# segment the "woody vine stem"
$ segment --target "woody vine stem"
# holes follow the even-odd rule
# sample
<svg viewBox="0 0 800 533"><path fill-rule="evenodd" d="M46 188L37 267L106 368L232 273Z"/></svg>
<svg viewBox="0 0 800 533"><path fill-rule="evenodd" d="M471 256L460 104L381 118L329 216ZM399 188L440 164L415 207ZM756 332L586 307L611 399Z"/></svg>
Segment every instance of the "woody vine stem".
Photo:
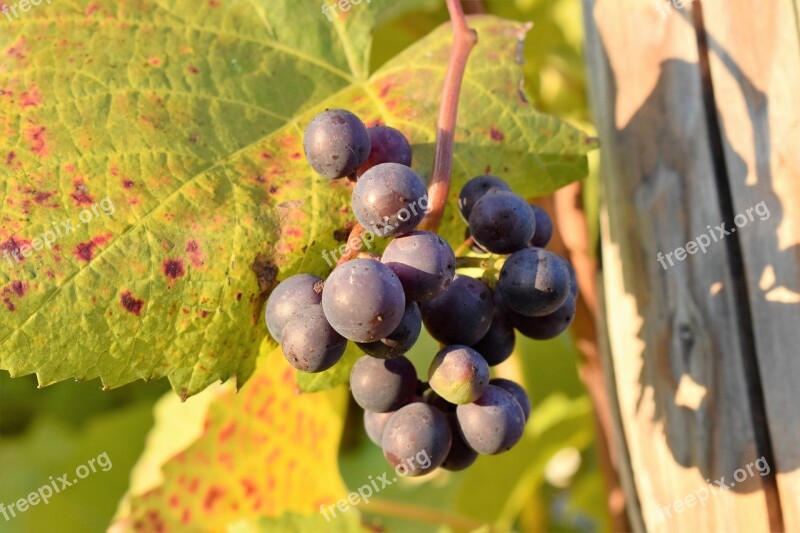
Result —
<svg viewBox="0 0 800 533"><path fill-rule="evenodd" d="M477 32L468 26L460 0L446 0L454 35L452 46L443 88L438 120L434 164L428 194L430 209L423 223L424 229L434 232L438 230L448 198L451 180L458 107L463 78L470 53L478 41ZM358 252L350 243L359 242L365 230L360 224L356 224L349 235L346 249L337 263L337 266L357 256Z"/></svg>

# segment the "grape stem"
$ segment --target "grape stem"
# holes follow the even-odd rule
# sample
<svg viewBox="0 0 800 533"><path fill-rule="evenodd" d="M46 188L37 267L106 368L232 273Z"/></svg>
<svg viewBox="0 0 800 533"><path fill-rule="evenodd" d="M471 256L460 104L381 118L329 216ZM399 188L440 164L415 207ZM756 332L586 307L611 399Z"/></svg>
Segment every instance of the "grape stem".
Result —
<svg viewBox="0 0 800 533"><path fill-rule="evenodd" d="M338 266L358 256L363 236L365 232L365 228L358 223L356 223L348 236L347 245L345 251L335 264ZM360 245L355 246L356 242Z"/></svg>
<svg viewBox="0 0 800 533"><path fill-rule="evenodd" d="M460 0L446 0L453 28L453 43L443 88L438 121L434 163L430 185L428 191L430 210L423 223L425 229L434 232L438 230L448 198L451 179L458 106L462 83L469 55L478 42L477 32L468 26Z"/></svg>
<svg viewBox="0 0 800 533"><path fill-rule="evenodd" d="M428 193L428 201L430 209L423 223L423 228L437 233L448 198L451 178L458 105L463 78L469 56L478 41L477 32L468 26L460 0L446 0L453 28L454 38L444 83L438 118L434 165ZM353 245L360 242L365 230L360 224L356 224L351 231L345 251L337 262L336 267L358 256L358 251Z"/></svg>

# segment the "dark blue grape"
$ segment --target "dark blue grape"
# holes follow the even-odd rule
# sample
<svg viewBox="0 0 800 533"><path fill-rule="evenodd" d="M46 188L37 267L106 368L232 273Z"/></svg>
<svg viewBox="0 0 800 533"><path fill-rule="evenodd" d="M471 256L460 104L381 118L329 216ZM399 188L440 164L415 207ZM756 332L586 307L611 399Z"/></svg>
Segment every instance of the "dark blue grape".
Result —
<svg viewBox="0 0 800 533"><path fill-rule="evenodd" d="M383 125L378 125L367 129L371 140L371 149L370 154L366 161L359 169L358 174L361 175L374 166L385 163L395 163L410 167L412 163L412 149L406 137L399 130Z"/></svg>
<svg viewBox="0 0 800 533"><path fill-rule="evenodd" d="M368 436L372 442L379 446L382 446L382 436L386 425L388 421L395 412L377 413L365 410L363 417L364 428Z"/></svg>
<svg viewBox="0 0 800 533"><path fill-rule="evenodd" d="M472 208L469 218L469 229L473 239L488 251L499 254L505 254L512 253L527 246L535 232L535 218L532 210L526 201L521 197L511 192L494 189L481 197Z"/></svg>
<svg viewBox="0 0 800 533"><path fill-rule="evenodd" d="M464 233L464 240L466 241L472 239L470 246L471 251L477 254L485 254L489 252L473 239L468 226Z"/></svg>
<svg viewBox="0 0 800 533"><path fill-rule="evenodd" d="M474 178L466 183L460 192L458 203L459 211L464 220L468 222L473 207L481 197L491 190L495 189L510 192L511 188L501 179L495 176L489 175L482 175Z"/></svg>
<svg viewBox="0 0 800 533"><path fill-rule="evenodd" d="M502 388L511 394L517 400L521 407L525 416L526 422L529 417L531 409L531 406L529 398L523 387L514 381L502 378L495 378L490 380L489 384Z"/></svg>
<svg viewBox="0 0 800 533"><path fill-rule="evenodd" d="M353 211L360 224L369 231L382 236L394 236L412 231L422 220L428 207L427 191L421 178L411 168L395 163L385 163L373 167L360 177L353 191L352 198Z"/></svg>
<svg viewBox="0 0 800 533"><path fill-rule="evenodd" d="M566 302L557 310L549 315L537 317L530 317L518 314L513 312L509 312L509 316L515 328L524 336L537 340L546 340L554 338L558 336L566 330L571 324L575 315L575 299L570 295Z"/></svg>
<svg viewBox="0 0 800 533"><path fill-rule="evenodd" d="M554 253L538 248L530 248L515 252L506 261L501 270L497 286L507 307L517 313L528 316L543 316L554 312L562 305L570 295L570 274L566 261Z"/></svg>
<svg viewBox="0 0 800 533"><path fill-rule="evenodd" d="M516 399L508 391L493 385L488 385L479 399L472 403L458 406L456 412L461 435L468 446L477 452L483 454L497 454L508 450L519 441L524 431L525 419L522 408Z"/></svg>
<svg viewBox="0 0 800 533"><path fill-rule="evenodd" d="M440 350L434 358L430 366L428 375L430 388L438 395L453 404L465 404L476 400L481 394L489 381L489 368L486 362L480 354L471 348L459 345L451 345Z"/></svg>
<svg viewBox="0 0 800 533"><path fill-rule="evenodd" d="M419 476L431 472L442 464L448 455L452 441L452 435L446 416L440 411L427 403L415 402L400 409L390 418L383 432L382 445L385 458L397 472L404 471L410 476Z"/></svg>
<svg viewBox="0 0 800 533"><path fill-rule="evenodd" d="M477 342L486 335L490 327L493 313L493 303L491 290L482 282L467 276L457 276L448 289L436 297L428 301L420 303L420 307L425 327L434 338L445 345L458 344L469 346Z"/></svg>
<svg viewBox="0 0 800 533"><path fill-rule="evenodd" d="M265 318L270 334L277 342L281 343L281 332L288 321L295 312L307 306L321 304L321 291L315 290L315 286L323 280L321 278L308 274L298 274L288 278L282 282L272 291L267 302L265 313Z"/></svg>
<svg viewBox="0 0 800 533"><path fill-rule="evenodd" d="M500 294L498 291L494 291L494 311L491 325L485 336L472 347L483 356L489 366L495 366L507 360L513 352L515 345L515 337L514 328L508 316L507 310Z"/></svg>
<svg viewBox="0 0 800 533"><path fill-rule="evenodd" d="M443 468L450 471L460 471L465 469L472 465L478 457L478 453L471 449L466 443L461 435L456 414L452 413L445 413L449 422L452 436L452 441L450 450L445 460L442 465Z"/></svg>
<svg viewBox="0 0 800 533"><path fill-rule="evenodd" d="M553 235L553 226L551 218L545 210L536 205L530 204L530 206L534 214L535 220L535 232L529 243L530 246L534 247L543 248L548 245Z"/></svg>
<svg viewBox="0 0 800 533"><path fill-rule="evenodd" d="M330 326L325 317L321 305L314 305L298 310L286 324L282 331L282 350L287 361L295 368L302 371L312 373L324 371L336 364L341 358L345 350L347 341Z"/></svg>
<svg viewBox="0 0 800 533"><path fill-rule="evenodd" d="M421 314L417 303L407 300L404 315L398 327L389 335L381 340L370 343L357 343L358 346L366 353L375 357L387 359L403 354L412 348L416 342L421 332L422 324Z"/></svg>
<svg viewBox="0 0 800 533"><path fill-rule="evenodd" d="M353 398L361 407L369 411L380 413L394 411L407 404L415 397L417 382L416 370L411 362L405 356L400 356L390 359L380 359L366 355L357 360L351 371L350 378L350 386Z"/></svg>
<svg viewBox="0 0 800 533"><path fill-rule="evenodd" d="M407 299L421 301L429 300L444 291L451 283L455 275L455 255L449 244L437 234L425 231L414 231L391 240L387 246L381 259L383 263L394 271L403 285Z"/></svg>
<svg viewBox="0 0 800 533"><path fill-rule="evenodd" d="M322 305L326 316L332 327L344 337L357 342L374 342L388 336L399 326L405 311L405 297L402 285L392 270L374 259L355 259L336 267L325 283L322 299Z"/></svg>
<svg viewBox="0 0 800 533"><path fill-rule="evenodd" d="M356 171L368 158L370 151L370 137L365 126L358 117L346 110L332 109L322 112L313 118L306 129L303 142L306 158L313 169L318 173L326 177L333 179L354 175Z"/></svg>

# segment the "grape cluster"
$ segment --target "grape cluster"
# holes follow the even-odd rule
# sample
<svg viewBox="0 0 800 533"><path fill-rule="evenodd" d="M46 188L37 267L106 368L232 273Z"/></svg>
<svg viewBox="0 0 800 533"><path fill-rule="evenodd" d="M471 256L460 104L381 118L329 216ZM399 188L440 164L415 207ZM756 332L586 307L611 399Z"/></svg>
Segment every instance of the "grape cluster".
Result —
<svg viewBox="0 0 800 533"><path fill-rule="evenodd" d="M505 379L490 379L490 368L508 359L515 347L515 330L533 339L553 339L569 326L574 315L577 288L574 271L566 260L544 249L552 237L552 224L546 212L518 197L504 181L494 176L478 176L467 183L460 193L458 206L476 248L496 261L507 255L499 272L488 268L482 279L456 274L456 257L450 245L437 234L416 229L425 214L427 194L423 180L410 168L412 148L401 132L386 126L366 127L355 115L343 110L326 110L311 121L303 139L307 160L315 171L332 179L347 177L356 180L352 195L352 208L361 226L391 239L381 257L361 255L336 267L326 280L307 274L298 274L281 282L270 295L266 308L267 327L291 365L304 372L321 372L337 364L351 340L364 352L351 369L350 386L354 401L364 409L364 427L369 438L381 447L390 466L406 465L407 475L423 475L438 467L458 471L471 465L479 454L496 454L511 449L520 439L532 407L522 386ZM405 355L418 340L423 325L442 346L432 359L426 382L420 381L412 363Z"/></svg>

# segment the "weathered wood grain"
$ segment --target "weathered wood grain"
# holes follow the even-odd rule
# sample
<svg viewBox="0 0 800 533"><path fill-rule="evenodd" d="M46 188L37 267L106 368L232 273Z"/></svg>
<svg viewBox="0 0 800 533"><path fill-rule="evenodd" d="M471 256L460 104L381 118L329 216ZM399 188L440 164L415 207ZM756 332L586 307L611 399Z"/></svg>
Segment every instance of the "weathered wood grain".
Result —
<svg viewBox="0 0 800 533"><path fill-rule="evenodd" d="M753 376L746 371L748 359L764 361L761 349L780 348L786 339L795 339L779 329L755 329L757 356L749 347L751 336L739 326L742 310L751 311L752 295L769 302L757 283L749 298L741 298L734 274L742 261L723 239L672 263L662 255L663 268L657 253L670 253L724 222L728 209L718 200L727 193L718 180L710 125L706 120L696 36L688 8L661 16L653 0L584 0L591 96L602 147L603 167L603 269L605 317L623 433L642 519L630 520L650 531L769 531L781 518L770 514L765 488L770 480L761 476L754 462L762 455L756 445L758 401L753 401ZM797 251L779 252L777 246L754 247L769 236L763 232L752 244L742 241L745 256L761 253L763 257L745 263L748 278L764 281L758 267L792 255L781 271L796 278ZM721 145L736 147L761 138L759 134L725 126ZM734 206L752 207L751 196L735 194ZM744 157L729 155L728 166L748 167ZM786 405L779 424L795 425ZM783 185L798 204L796 173L794 184ZM784 461L791 461L799 442L796 438ZM706 481L722 480L729 488L724 490ZM750 1L748 17L753 18L759 9ZM796 107L783 110L790 121ZM717 5L721 11L737 1ZM787 440L795 427L784 429ZM770 410L770 436L778 435L772 427ZM782 398L797 398L784 390ZM707 495L701 507L697 498Z"/></svg>
<svg viewBox="0 0 800 533"><path fill-rule="evenodd" d="M708 2L703 7L713 85L718 104L718 117L727 139L724 149L734 213L747 216L747 224L737 231L741 246L758 362L773 453L785 531L800 531L800 371L800 42L796 7L791 0L779 0L755 4L745 0L733 0L724 3Z"/></svg>

